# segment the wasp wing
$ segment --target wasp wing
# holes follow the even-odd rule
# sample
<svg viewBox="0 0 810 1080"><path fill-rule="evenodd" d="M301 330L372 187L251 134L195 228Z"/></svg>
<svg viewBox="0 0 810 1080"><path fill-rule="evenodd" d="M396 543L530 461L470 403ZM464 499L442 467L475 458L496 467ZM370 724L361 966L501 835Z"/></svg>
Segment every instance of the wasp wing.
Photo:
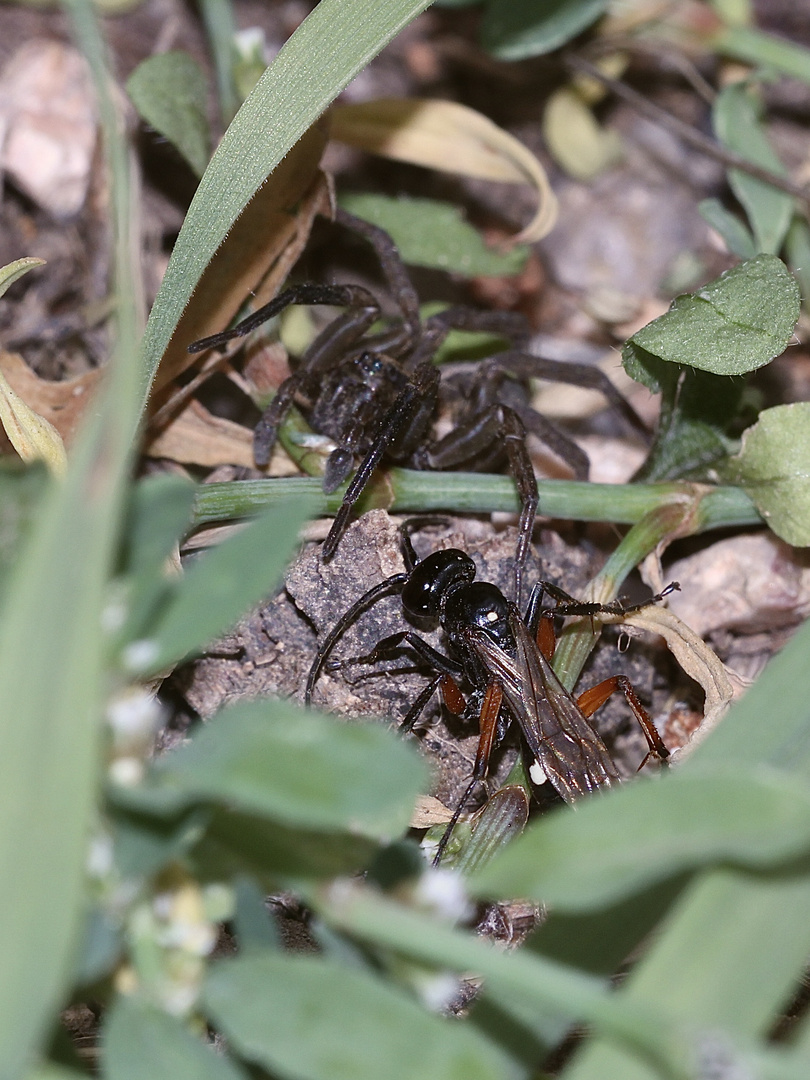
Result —
<svg viewBox="0 0 810 1080"><path fill-rule="evenodd" d="M518 612L515 607L510 612L510 624L517 647L514 659L493 643L483 630L470 628L468 635L470 645L490 675L501 684L506 703L539 767L563 799L569 803L597 788L618 782L619 775L606 746L540 651Z"/></svg>

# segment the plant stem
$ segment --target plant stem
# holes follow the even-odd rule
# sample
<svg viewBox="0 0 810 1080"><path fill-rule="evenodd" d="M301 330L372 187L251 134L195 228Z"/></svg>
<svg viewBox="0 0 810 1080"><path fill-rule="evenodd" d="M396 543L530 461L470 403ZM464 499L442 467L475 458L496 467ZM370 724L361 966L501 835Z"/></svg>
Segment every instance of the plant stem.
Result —
<svg viewBox="0 0 810 1080"><path fill-rule="evenodd" d="M696 533L716 528L762 524L762 519L743 489L731 486L712 487L688 483L631 484L618 485L548 480L538 482L541 512L545 517L633 525L659 506L682 500L689 505L692 520L687 532ZM487 474L423 472L395 468L383 474L368 490L358 506L358 513L379 506L396 513L445 512L472 513L519 512L519 503L511 478ZM341 503L344 488L326 497L317 478L287 477L201 485L196 498L192 526L253 516L277 501L299 493L315 500L318 514L333 514Z"/></svg>

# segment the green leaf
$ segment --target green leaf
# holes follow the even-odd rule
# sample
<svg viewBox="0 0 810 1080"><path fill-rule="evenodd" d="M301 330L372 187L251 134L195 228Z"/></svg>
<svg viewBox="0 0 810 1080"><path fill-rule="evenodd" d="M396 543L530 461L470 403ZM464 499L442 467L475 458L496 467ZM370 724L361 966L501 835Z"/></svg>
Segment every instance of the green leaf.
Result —
<svg viewBox="0 0 810 1080"><path fill-rule="evenodd" d="M737 58L755 67L772 68L781 73L800 80L810 86L810 49L803 45L779 36L768 34L750 26L735 26L727 25L716 34L712 43L714 50L718 53Z"/></svg>
<svg viewBox="0 0 810 1080"><path fill-rule="evenodd" d="M302 882L354 875L363 870L374 859L379 847L378 843L358 834L331 829L311 830L287 826L279 821L226 809L215 809L211 814L205 834L192 853L197 877L208 880L236 879L247 874L255 878L269 892L285 888L299 889Z"/></svg>
<svg viewBox="0 0 810 1080"><path fill-rule="evenodd" d="M46 1062L35 1067L31 1072L26 1075L25 1080L87 1080L87 1073L78 1069L69 1068L63 1065L52 1062Z"/></svg>
<svg viewBox="0 0 810 1080"><path fill-rule="evenodd" d="M631 1011L616 1007L608 983L524 950L500 951L471 934L449 927L437 919L395 903L370 889L343 890L320 894L319 910L328 923L359 941L433 967L442 967L457 971L479 973L503 1013L525 1025L527 1013L533 1013L530 1030L538 1032L541 1038L560 1030L561 1023L585 1022L650 1060L670 1063L671 1054L682 1059L685 1038L674 1031L669 1019L645 1003ZM499 1038L504 1038L502 1018ZM606 1073L610 1078L624 1074Z"/></svg>
<svg viewBox="0 0 810 1080"><path fill-rule="evenodd" d="M140 373L136 353L138 329L134 303L139 291L131 273L137 262L124 239L131 235L132 207L125 125L117 114L91 4L70 0L67 6L96 87L105 149L111 164L111 232L118 240L114 253L115 281L114 299L119 337L108 367L104 387L77 438L64 482L48 486L9 583L0 624L0 745L0 881L0 952L3 974L0 986L0 1057L5 1077L19 1077L49 1036L60 1004L65 1000L85 905L86 845L97 809L102 694L107 685L102 666L104 646L101 617L120 524L120 510L140 404Z"/></svg>
<svg viewBox="0 0 810 1080"><path fill-rule="evenodd" d="M211 800L291 825L336 832L345 830L387 841L406 829L414 804L425 778L422 764L410 748L379 723L340 723L282 701L244 701L220 712L214 720L197 729L191 741L161 758L154 766L145 786L191 799Z"/></svg>
<svg viewBox="0 0 810 1080"><path fill-rule="evenodd" d="M672 875L707 864L726 862L761 868L776 865L810 849L810 788L780 772L751 772L700 774L684 772L654 781L636 781L579 805L575 814L569 808L550 815L524 833L471 880L470 887L480 897L521 896L541 901L560 910L583 911L613 902Z"/></svg>
<svg viewBox="0 0 810 1080"><path fill-rule="evenodd" d="M698 211L704 219L722 238L730 252L742 259L753 258L757 253L757 248L751 233L739 218L726 209L717 198L709 198L701 201L698 205Z"/></svg>
<svg viewBox="0 0 810 1080"><path fill-rule="evenodd" d="M134 643L131 650L140 649L130 660L141 675L159 671L202 649L231 628L245 612L265 598L277 584L295 543L299 529L307 517L311 505L307 500L292 499L270 510L239 532L198 558L179 581L170 600L145 641Z"/></svg>
<svg viewBox="0 0 810 1080"><path fill-rule="evenodd" d="M799 216L795 217L787 236L786 243L787 258L791 271L798 280L803 300L803 304L806 312L810 301L810 227L804 219Z"/></svg>
<svg viewBox="0 0 810 1080"><path fill-rule="evenodd" d="M88 986L111 974L117 964L123 948L121 919L115 918L97 906L92 906L85 916L80 952L74 970L74 984L78 986Z"/></svg>
<svg viewBox="0 0 810 1080"><path fill-rule="evenodd" d="M127 91L141 117L176 148L198 176L203 174L209 159L210 141L206 115L208 88L205 75L199 65L187 52L171 51L156 54L141 62L128 79L126 85Z"/></svg>
<svg viewBox="0 0 810 1080"><path fill-rule="evenodd" d="M24 275L30 270L46 264L45 260L34 257L24 257L7 264L0 269L0 297L2 297L10 286Z"/></svg>
<svg viewBox="0 0 810 1080"><path fill-rule="evenodd" d="M166 563L189 525L195 496L195 486L183 478L166 474L142 480L133 486L124 539L123 569L128 578L126 622L120 636L122 641L130 641L145 633L159 601L167 595L175 583L167 573Z"/></svg>
<svg viewBox="0 0 810 1080"><path fill-rule="evenodd" d="M231 1058L207 1045L194 1035L177 1019L136 999L120 997L105 1017L103 1036L103 1080L216 1080L246 1080L246 1074Z"/></svg>
<svg viewBox="0 0 810 1080"><path fill-rule="evenodd" d="M525 265L528 254L527 247L517 247L506 253L500 253L486 246L479 232L465 221L461 210L454 205L430 199L396 198L371 194L350 194L341 197L340 202L345 209L385 230L395 242L405 263L472 276L505 276L518 274Z"/></svg>
<svg viewBox="0 0 810 1080"><path fill-rule="evenodd" d="M681 296L674 300L668 312L648 324L632 336L623 350L623 360L631 358L636 347L663 360L722 375L739 375L758 369L783 352L789 342L799 315L799 291L795 280L781 261L773 255L760 255L726 272L694 293Z"/></svg>
<svg viewBox="0 0 810 1080"><path fill-rule="evenodd" d="M714 126L718 137L724 146L779 176L785 176L784 166L769 144L761 123L758 103L750 90L738 83L724 88L716 98L713 113ZM794 197L765 182L737 169L729 169L728 174L730 186L746 211L754 233L757 251L776 255L782 247L794 212Z"/></svg>
<svg viewBox="0 0 810 1080"><path fill-rule="evenodd" d="M0 606L3 600L10 573L34 522L48 483L48 473L43 464L25 465L18 459L0 459Z"/></svg>
<svg viewBox="0 0 810 1080"><path fill-rule="evenodd" d="M234 40L237 30L233 5L227 0L200 0L199 7L214 65L220 109L225 126L233 119L240 103L236 95L235 56Z"/></svg>
<svg viewBox="0 0 810 1080"><path fill-rule="evenodd" d="M291 956L277 953L222 962L209 975L202 998L207 1015L240 1054L281 1077L308 1080L423 1080L500 1080L516 1074L509 1061L466 1022L445 1020L424 1010L408 995L363 972L316 957Z"/></svg>
<svg viewBox="0 0 810 1080"><path fill-rule="evenodd" d="M608 7L608 0L546 0L542 3L532 0L489 0L481 25L481 41L485 48L494 55L503 60L519 60L527 57L547 54L565 44L599 18Z"/></svg>
<svg viewBox="0 0 810 1080"><path fill-rule="evenodd" d="M121 797L140 789L112 789L108 793L108 811L113 840L114 863L117 871L124 878L142 879L153 876L167 864L181 860L200 839L210 817L210 812L205 809L196 809L182 816L167 817L149 813L150 808L128 806Z"/></svg>
<svg viewBox="0 0 810 1080"><path fill-rule="evenodd" d="M765 410L760 414L758 422L745 432L740 454L729 463L730 472L751 498L772 530L786 542L801 547L810 545L810 403L799 402Z"/></svg>
<svg viewBox="0 0 810 1080"><path fill-rule="evenodd" d="M687 1025L687 1030L723 1029L760 1038L771 1031L786 1002L792 999L810 947L810 924L806 916L810 899L810 882L801 863L784 876L754 875L725 869L704 872L682 897L628 981L617 993L614 1002L630 1015L653 1002L668 1015ZM810 781L810 669L807 660L810 643L810 626L808 622L770 662L761 676L723 720L695 750L684 768L754 769L765 763ZM601 1041L580 1054L565 1080L597 1080L618 1075L624 1080L659 1080L660 1073Z"/></svg>
<svg viewBox="0 0 810 1080"><path fill-rule="evenodd" d="M140 480L131 488L129 513L124 538L124 565L127 573L148 578L160 571L189 524L196 491L195 486L184 478L168 473Z"/></svg>
<svg viewBox="0 0 810 1080"><path fill-rule="evenodd" d="M430 0L352 0L321 0L282 48L228 128L201 181L179 235L146 328L142 349L147 374L141 390L145 401L153 375L202 272L256 191L341 91L400 30L429 5Z"/></svg>
<svg viewBox="0 0 810 1080"><path fill-rule="evenodd" d="M235 902L235 910L232 923L240 955L244 955L249 952L263 951L280 946L280 937L267 906L265 892L249 875L239 875L233 883Z"/></svg>
<svg viewBox="0 0 810 1080"><path fill-rule="evenodd" d="M779 1020L798 987L810 945L810 927L806 915L810 899L810 879L801 875L771 879L719 870L703 874L680 901L651 941L645 957L617 993L614 1004L629 1016L652 1004L692 1036L688 1067L681 1072L667 1074L614 1042L600 1039L583 1048L564 1075L566 1080L602 1080L615 1077L625 1080L660 1080L663 1075L694 1076L703 1068L702 1057L711 1062L719 1051L722 1071L727 1073L725 1057L737 1041L764 1040Z"/></svg>
<svg viewBox="0 0 810 1080"><path fill-rule="evenodd" d="M677 478L705 479L710 468L727 457L737 445L732 439L744 389L743 382L688 368L683 372L676 366L657 361L656 373L667 368L679 380L673 385L665 385L658 425L654 442L647 459L634 478L648 483ZM641 350L635 350L636 357L641 355Z"/></svg>

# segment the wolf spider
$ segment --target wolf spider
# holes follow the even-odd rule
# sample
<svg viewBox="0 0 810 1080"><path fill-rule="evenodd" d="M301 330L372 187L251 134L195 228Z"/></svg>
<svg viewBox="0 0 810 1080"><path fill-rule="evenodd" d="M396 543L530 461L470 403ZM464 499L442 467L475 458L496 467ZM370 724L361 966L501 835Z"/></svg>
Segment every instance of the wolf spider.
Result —
<svg viewBox="0 0 810 1080"><path fill-rule="evenodd" d="M525 388L528 378L540 378L598 389L633 427L647 434L643 421L600 369L535 357L525 351L531 331L521 315L453 306L421 321L417 294L392 239L385 231L339 208L334 220L366 240L374 250L400 314L385 330L370 332L381 315L381 306L373 294L360 285L302 283L292 286L232 328L191 343L189 353L222 346L232 339L246 335L293 304L330 305L346 308L313 340L262 416L254 433L254 457L259 468L267 465L279 426L294 403L300 404L311 428L336 443L326 464L322 487L328 495L345 481L356 461L360 462L321 550L325 561L333 555L357 501L383 456L418 469L456 469L490 470L506 459L522 504L515 564L515 594L520 604L522 577L538 502L537 483L525 442L527 430L536 436L571 467L577 479L587 479L588 458L575 443L529 405ZM469 365L436 366L431 358L452 329L493 333L512 341L513 346L475 365L476 375L465 385ZM430 437L438 409L440 388L452 388L466 403L453 429L441 439Z"/></svg>

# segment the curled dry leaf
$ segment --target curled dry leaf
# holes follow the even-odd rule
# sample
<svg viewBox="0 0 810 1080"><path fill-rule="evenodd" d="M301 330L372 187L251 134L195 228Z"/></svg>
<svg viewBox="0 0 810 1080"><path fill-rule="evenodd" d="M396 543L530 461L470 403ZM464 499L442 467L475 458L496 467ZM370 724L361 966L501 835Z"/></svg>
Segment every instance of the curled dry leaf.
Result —
<svg viewBox="0 0 810 1080"><path fill-rule="evenodd" d="M191 464L213 468L225 463L246 468L253 468L253 435L252 431L232 421L212 414L196 400L191 400L160 433L153 437L148 435L143 450L149 457L164 458L183 464ZM279 451L273 458L268 469L274 476L298 474L298 470L283 451Z"/></svg>
<svg viewBox="0 0 810 1080"><path fill-rule="evenodd" d="M237 313L247 297L253 295L257 308L275 296L304 248L315 216L320 213L330 214L330 191L324 175L317 170L325 140L324 134L316 124L297 144L247 206L202 277L177 327L157 372L150 409L165 408L167 393L161 393L175 378L189 367L198 363L204 354L191 355L186 351L189 343L226 327Z"/></svg>
<svg viewBox="0 0 810 1080"><path fill-rule="evenodd" d="M416 829L426 829L436 825L448 823L452 817L452 811L438 799L432 796L423 796L418 796L410 822L410 827Z"/></svg>
<svg viewBox="0 0 810 1080"><path fill-rule="evenodd" d="M729 671L710 647L685 623L672 612L657 605L650 605L630 614L616 618L606 617L603 621L612 622L650 632L662 636L683 671L702 687L705 694L704 719L686 746L676 753L681 757L691 751L716 725L723 716L735 695L735 684Z"/></svg>
<svg viewBox="0 0 810 1080"><path fill-rule="evenodd" d="M428 99L410 100L389 98L358 104L334 106L330 113L332 138L378 155L448 172L501 182L530 184L538 192L539 206L534 218L514 239L515 243L537 242L549 233L557 220L557 202L542 165L524 145L478 112L454 102Z"/></svg>
<svg viewBox="0 0 810 1080"><path fill-rule="evenodd" d="M102 372L97 369L72 379L59 382L47 381L36 375L18 354L0 352L0 375L18 400L56 431L63 442L69 445Z"/></svg>
<svg viewBox="0 0 810 1080"><path fill-rule="evenodd" d="M6 378L0 372L0 420L12 444L22 459L28 463L41 459L55 475L60 476L65 472L67 461L64 443L57 429L42 416L31 409L13 389Z"/></svg>

